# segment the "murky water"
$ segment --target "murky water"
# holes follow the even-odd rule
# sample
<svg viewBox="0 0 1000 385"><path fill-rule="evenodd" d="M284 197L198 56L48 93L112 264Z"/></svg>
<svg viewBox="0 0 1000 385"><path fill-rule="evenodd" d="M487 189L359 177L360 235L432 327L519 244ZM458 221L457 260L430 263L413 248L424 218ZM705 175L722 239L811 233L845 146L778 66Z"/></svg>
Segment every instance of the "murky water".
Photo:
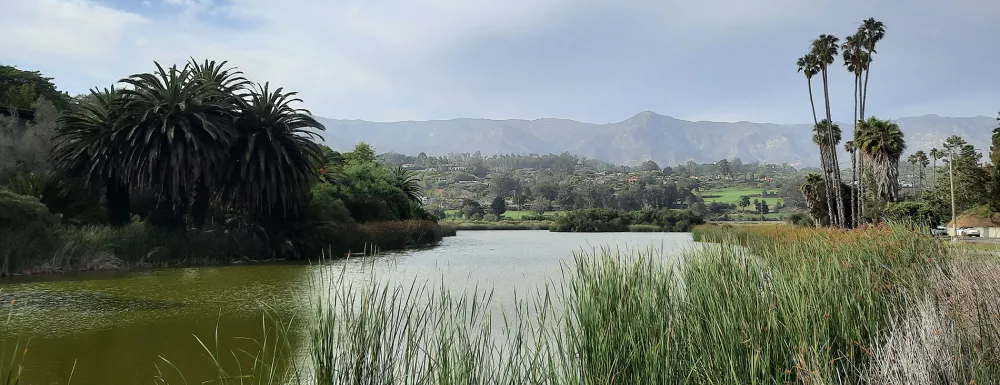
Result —
<svg viewBox="0 0 1000 385"><path fill-rule="evenodd" d="M653 247L667 251L686 249L692 244L690 234L636 233L590 234L551 233L542 231L461 232L433 248L381 255L374 259L340 260L322 267L305 264L281 264L156 270L152 271L79 274L0 283L0 301L14 302L11 327L19 337L18 353L28 344L21 384L66 384L72 371L72 385L152 384L159 371L170 377L175 372L172 365L181 368L188 384L198 384L217 375L195 335L214 348L216 329L223 352L247 346L232 337L257 337L262 335L262 302L270 306L284 318L309 318L318 295L315 281L345 274L346 282L368 282L374 277L380 282L443 284L454 290L494 289L493 306L513 305L515 290L519 298L529 295L548 281L559 281L562 263L572 263L573 252L603 247L626 249ZM10 338L0 365L6 366L16 341ZM292 341L294 346L304 346L305 341Z"/></svg>

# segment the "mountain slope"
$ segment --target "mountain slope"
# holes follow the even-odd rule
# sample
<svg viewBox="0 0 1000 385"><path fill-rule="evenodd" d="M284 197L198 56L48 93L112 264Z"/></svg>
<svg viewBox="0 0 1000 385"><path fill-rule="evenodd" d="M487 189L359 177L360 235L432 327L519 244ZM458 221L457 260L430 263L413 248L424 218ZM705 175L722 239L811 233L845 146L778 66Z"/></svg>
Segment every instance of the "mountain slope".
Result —
<svg viewBox="0 0 1000 385"><path fill-rule="evenodd" d="M620 164L635 164L651 159L662 165L683 163L688 161L705 162L738 157L745 162L755 161L809 165L818 165L818 151L811 141L811 124L788 125L744 122L729 123L711 122L691 122L660 115L647 111L621 122L608 124L593 124L564 119L513 120L462 119L381 123L356 120L337 120L317 117L328 129L323 135L327 144L336 150L349 150L357 142L366 141L380 152L397 152L411 155L423 152L429 155L480 152L485 155L498 154L538 154L567 152ZM960 135L977 147L988 147L991 132L998 124L992 117L945 117L926 115L896 119L907 138L908 152L929 149L940 144L949 135ZM846 133L851 131L851 124L840 123Z"/></svg>

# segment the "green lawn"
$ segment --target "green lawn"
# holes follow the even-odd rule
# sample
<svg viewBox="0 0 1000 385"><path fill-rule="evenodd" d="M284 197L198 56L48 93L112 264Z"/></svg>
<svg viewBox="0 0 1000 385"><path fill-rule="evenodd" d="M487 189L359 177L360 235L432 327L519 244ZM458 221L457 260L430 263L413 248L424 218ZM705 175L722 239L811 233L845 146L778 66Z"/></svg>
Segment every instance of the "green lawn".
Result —
<svg viewBox="0 0 1000 385"><path fill-rule="evenodd" d="M783 199L771 197L767 198L761 198L760 196L762 189L734 188L726 188L722 189L705 190L699 193L707 203L716 202L738 204L741 196L745 195L750 197L751 205L754 199L763 199L767 201L768 205L772 206L779 202L783 203ZM777 190L768 190L772 192Z"/></svg>

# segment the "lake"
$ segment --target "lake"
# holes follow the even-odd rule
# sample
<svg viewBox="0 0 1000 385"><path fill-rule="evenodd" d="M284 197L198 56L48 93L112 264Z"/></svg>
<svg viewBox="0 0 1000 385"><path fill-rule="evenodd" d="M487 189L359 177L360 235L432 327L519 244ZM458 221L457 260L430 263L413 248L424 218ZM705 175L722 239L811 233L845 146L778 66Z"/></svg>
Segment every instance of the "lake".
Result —
<svg viewBox="0 0 1000 385"><path fill-rule="evenodd" d="M560 281L562 264L572 264L573 252L603 247L624 249L654 247L668 252L686 249L693 245L690 234L668 233L552 233L545 231L466 231L444 240L437 247L382 254L374 258L356 258L335 261L322 266L300 263L166 269L146 271L84 273L7 281L0 285L0 299L14 303L12 325L22 343L29 342L21 384L66 384L72 371L72 385L152 384L158 368L166 373L173 370L160 356L182 369L188 383L197 384L216 375L194 334L213 347L217 324L224 351L238 345L227 345L236 337L258 337L262 335L262 302L274 308L283 317L310 318L317 297L315 281L343 275L346 282L365 284L372 281L409 284L415 281L445 286L454 291L494 289L493 306L513 305L515 291L519 299L533 294L547 282ZM10 339L3 358L8 360L14 349ZM292 341L295 346L303 346L305 341Z"/></svg>

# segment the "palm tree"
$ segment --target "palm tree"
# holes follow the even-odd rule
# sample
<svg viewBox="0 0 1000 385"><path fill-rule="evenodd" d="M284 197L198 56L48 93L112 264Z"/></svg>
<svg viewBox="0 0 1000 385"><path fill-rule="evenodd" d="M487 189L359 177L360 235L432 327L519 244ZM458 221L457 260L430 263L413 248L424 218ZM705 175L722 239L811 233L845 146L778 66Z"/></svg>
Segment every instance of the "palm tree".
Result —
<svg viewBox="0 0 1000 385"><path fill-rule="evenodd" d="M412 202L419 203L423 197L423 187L421 186L420 179L412 172L400 166L398 166L390 170L390 178L407 196Z"/></svg>
<svg viewBox="0 0 1000 385"><path fill-rule="evenodd" d="M798 72L803 72L807 80L807 84L812 112L814 120L814 125L818 124L818 122L811 84L811 80L813 76L819 73L819 64L814 55L810 54L807 54L797 60Z"/></svg>
<svg viewBox="0 0 1000 385"><path fill-rule="evenodd" d="M90 94L61 118L61 127L55 139L52 155L55 167L68 176L81 179L85 187L96 189L104 188L109 223L113 226L125 226L130 220L129 186L118 166L121 161L121 149L111 146L111 138L116 128L124 102L122 91L113 87L101 90L91 89Z"/></svg>
<svg viewBox="0 0 1000 385"><path fill-rule="evenodd" d="M852 171L851 198L852 225L856 226L860 225L860 218L858 214L858 200L859 193L858 189L860 184L859 181L860 179L857 174L858 170L857 153L857 148L854 141L850 140L845 142L844 148L851 156Z"/></svg>
<svg viewBox="0 0 1000 385"><path fill-rule="evenodd" d="M806 177L804 182L800 189L803 195L809 213L817 227L823 225L825 219L829 219L829 211L823 211L823 206L822 201L826 200L826 191L825 187L826 183L821 175L814 173L809 173ZM822 189L821 184L825 186Z"/></svg>
<svg viewBox="0 0 1000 385"><path fill-rule="evenodd" d="M191 82L214 89L217 94L210 96L213 101L233 105L238 104L238 99L244 96L246 90L251 83L243 77L243 73L234 67L226 67L227 61L218 62L206 60L200 64L192 58L188 63L191 69ZM213 173L202 175L196 182L196 189L192 203L191 212L192 221L195 226L200 228L205 222L210 204L214 194L212 188L220 177L219 169L215 169Z"/></svg>
<svg viewBox="0 0 1000 385"><path fill-rule="evenodd" d="M917 165L919 162L918 154L914 153L908 156L907 161L910 165L910 169L911 175L917 174Z"/></svg>
<svg viewBox="0 0 1000 385"><path fill-rule="evenodd" d="M866 54L864 58L865 63L863 69L865 73L862 89L860 95L861 99L860 108L860 120L865 120L865 110L867 99L867 89L873 55L877 53L876 46L885 36L885 24L872 18L863 21L859 27L857 33L860 38L860 42Z"/></svg>
<svg viewBox="0 0 1000 385"><path fill-rule="evenodd" d="M919 173L919 187L922 193L924 183L923 183L925 176L925 172L926 168L930 163L929 159L927 155L922 149L916 152L918 164L920 166Z"/></svg>
<svg viewBox="0 0 1000 385"><path fill-rule="evenodd" d="M833 122L829 94L828 68L835 61L839 48L839 38L832 35L823 34L812 42L812 52L819 64L824 86L824 95L826 111L826 122ZM830 190L835 200L835 211L831 212L831 223L836 226L842 226L845 221L845 212L840 185L841 185L840 170L837 160L836 145L840 139L833 140L833 130L826 130L828 137L826 142L828 154L828 170Z"/></svg>
<svg viewBox="0 0 1000 385"><path fill-rule="evenodd" d="M838 223L835 210L838 208L837 203L832 201L838 196L832 191L836 188L832 177L833 173L831 165L832 161L830 150L835 148L836 144L841 140L841 129L836 123L830 124L828 120L823 120L814 127L813 141L820 149L824 172L823 180L826 191L826 197L830 197L826 201L830 215L830 223L833 225L838 225L843 222Z"/></svg>
<svg viewBox="0 0 1000 385"><path fill-rule="evenodd" d="M859 128L857 144L859 149L867 164L871 167L874 177L877 196L887 202L895 201L898 197L898 163L901 155L906 148L904 136L898 125L887 120L882 120L875 117L871 117L863 122Z"/></svg>
<svg viewBox="0 0 1000 385"><path fill-rule="evenodd" d="M120 81L131 87L121 91L128 100L124 107L121 126L112 136L112 145L123 149L122 169L128 182L142 189L154 189L158 194L156 207L149 218L152 223L172 228L181 228L184 224L184 216L191 194L202 179L213 175L223 164L233 134L232 125L233 106L229 98L222 96L216 83L191 80L195 72L190 64L180 68L173 66L166 69L156 62L157 70L152 73L136 74Z"/></svg>
<svg viewBox="0 0 1000 385"><path fill-rule="evenodd" d="M863 36L859 33L855 35L847 37L842 47L842 53L844 64L848 71L854 75L854 108L853 131L852 138L856 139L857 133L859 106L859 93L861 90L861 81L865 66L867 63L867 53L862 46ZM859 165L853 152L852 153L852 204L853 221L856 225L860 223L860 211L858 195L862 186L859 176L860 174Z"/></svg>
<svg viewBox="0 0 1000 385"><path fill-rule="evenodd" d="M936 148L932 148L929 153L932 163L932 175L934 175L934 179L933 183L936 184L937 174L936 162L944 157L945 152Z"/></svg>
<svg viewBox="0 0 1000 385"><path fill-rule="evenodd" d="M314 119L307 110L293 108L291 104L301 102L294 92L284 92L282 88L272 90L267 83L252 87L252 92L244 98L239 99L238 112L235 121L235 137L229 150L225 168L225 196L234 204L265 216L273 215L275 209L280 209L279 215L295 215L308 200L311 186L319 177L316 172L316 165L321 163L322 155L321 148L312 140L320 135L310 129L325 130L324 126Z"/></svg>

